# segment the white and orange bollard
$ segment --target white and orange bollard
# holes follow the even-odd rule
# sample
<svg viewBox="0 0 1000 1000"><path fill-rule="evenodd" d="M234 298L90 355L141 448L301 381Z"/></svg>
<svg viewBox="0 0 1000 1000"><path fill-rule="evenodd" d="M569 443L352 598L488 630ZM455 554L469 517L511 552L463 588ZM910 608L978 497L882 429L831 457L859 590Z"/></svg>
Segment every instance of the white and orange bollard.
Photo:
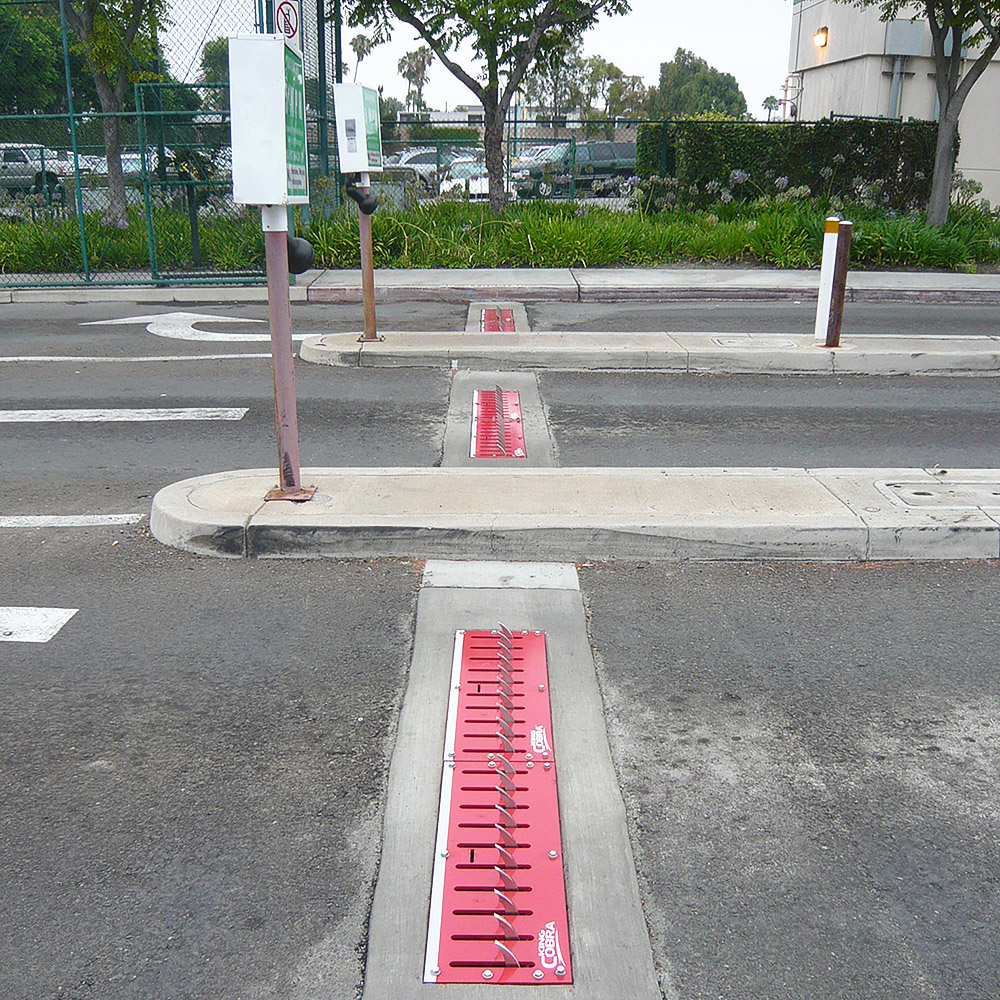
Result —
<svg viewBox="0 0 1000 1000"><path fill-rule="evenodd" d="M849 265L853 224L830 216L825 222L819 289L814 334L814 339L824 347L839 347Z"/></svg>

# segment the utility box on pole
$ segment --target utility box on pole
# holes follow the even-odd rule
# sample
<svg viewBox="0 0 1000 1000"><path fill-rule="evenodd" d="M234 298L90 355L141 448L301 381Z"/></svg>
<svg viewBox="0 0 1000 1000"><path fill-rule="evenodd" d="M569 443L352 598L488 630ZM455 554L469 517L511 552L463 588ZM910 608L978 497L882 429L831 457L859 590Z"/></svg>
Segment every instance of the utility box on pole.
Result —
<svg viewBox="0 0 1000 1000"><path fill-rule="evenodd" d="M309 200L304 78L302 55L280 35L248 35L229 38L230 91L233 189L235 203L255 205L284 205L307 204Z"/></svg>
<svg viewBox="0 0 1000 1000"><path fill-rule="evenodd" d="M380 173L383 169L379 99L377 90L352 83L335 84L333 89L335 109L339 168L342 173Z"/></svg>
<svg viewBox="0 0 1000 1000"><path fill-rule="evenodd" d="M290 205L308 205L308 154L306 138L304 76L302 54L282 35L252 35L229 38L230 97L234 201L240 204L260 206L266 260L278 454L278 488L269 492L264 500L308 501L316 490L301 484L290 314L288 237Z"/></svg>

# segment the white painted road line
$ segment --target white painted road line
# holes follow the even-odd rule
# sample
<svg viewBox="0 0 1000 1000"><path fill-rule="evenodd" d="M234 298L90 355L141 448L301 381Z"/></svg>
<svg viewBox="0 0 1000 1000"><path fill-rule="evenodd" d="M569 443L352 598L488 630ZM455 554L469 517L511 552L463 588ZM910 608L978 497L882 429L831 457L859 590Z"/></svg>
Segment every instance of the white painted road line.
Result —
<svg viewBox="0 0 1000 1000"><path fill-rule="evenodd" d="M270 340L270 333L253 334L249 333L221 333L196 329L194 324L225 323L245 324L250 323L264 323L264 320L235 318L185 312L171 312L156 315L129 317L110 320L86 322L80 325L133 325L144 324L149 333L163 338L205 342L266 342ZM292 340L302 340L315 334L293 334Z"/></svg>
<svg viewBox="0 0 1000 1000"><path fill-rule="evenodd" d="M55 636L66 623L76 614L79 609L32 607L0 607L0 641L45 643Z"/></svg>
<svg viewBox="0 0 1000 1000"><path fill-rule="evenodd" d="M117 357L95 356L0 356L0 363L26 363L49 362L74 363L118 363L151 362L206 361L244 359L271 359L270 353L245 353L213 354L197 354L173 356L125 356Z"/></svg>
<svg viewBox="0 0 1000 1000"><path fill-rule="evenodd" d="M190 408L96 409L28 410L0 410L0 423L49 422L140 422L163 421L239 421L249 410L245 407L192 407Z"/></svg>
<svg viewBox="0 0 1000 1000"><path fill-rule="evenodd" d="M85 515L0 515L0 528L15 528L82 527L137 524L148 515L141 513L124 513L122 514Z"/></svg>

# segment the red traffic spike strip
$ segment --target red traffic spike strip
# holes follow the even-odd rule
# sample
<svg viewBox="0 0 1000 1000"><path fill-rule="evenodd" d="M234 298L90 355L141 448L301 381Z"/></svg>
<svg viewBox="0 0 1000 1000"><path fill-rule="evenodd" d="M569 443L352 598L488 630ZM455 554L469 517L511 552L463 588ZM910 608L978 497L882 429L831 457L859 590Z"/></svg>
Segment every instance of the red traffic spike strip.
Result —
<svg viewBox="0 0 1000 1000"><path fill-rule="evenodd" d="M496 631L460 631L456 637L424 976L427 983L547 985L572 983L565 889L544 633L512 632L502 627Z"/></svg>
<svg viewBox="0 0 1000 1000"><path fill-rule="evenodd" d="M505 458L524 459L526 455L523 424L518 391L505 391L498 386L493 390L474 390L471 446L470 453L472 458Z"/></svg>
<svg viewBox="0 0 1000 1000"><path fill-rule="evenodd" d="M501 332L515 332L514 312L510 309L500 309L491 308L482 310L481 328L484 333Z"/></svg>

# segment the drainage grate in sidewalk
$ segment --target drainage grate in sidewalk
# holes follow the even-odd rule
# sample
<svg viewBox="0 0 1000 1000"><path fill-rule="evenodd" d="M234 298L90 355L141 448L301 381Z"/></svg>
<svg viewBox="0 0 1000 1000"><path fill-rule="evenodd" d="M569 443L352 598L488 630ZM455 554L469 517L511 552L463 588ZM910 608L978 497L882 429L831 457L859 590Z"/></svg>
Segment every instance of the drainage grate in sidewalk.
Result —
<svg viewBox="0 0 1000 1000"><path fill-rule="evenodd" d="M568 927L544 632L512 632L502 625L495 631L459 631L456 635L424 975L426 983L563 984L571 982Z"/></svg>
<svg viewBox="0 0 1000 1000"><path fill-rule="evenodd" d="M515 321L513 309L508 309L487 308L482 310L481 329L483 333L504 332L515 332Z"/></svg>
<svg viewBox="0 0 1000 1000"><path fill-rule="evenodd" d="M506 391L497 386L494 391L473 390L473 411L470 456L474 458L508 458L525 459L526 453L520 398L518 391Z"/></svg>

